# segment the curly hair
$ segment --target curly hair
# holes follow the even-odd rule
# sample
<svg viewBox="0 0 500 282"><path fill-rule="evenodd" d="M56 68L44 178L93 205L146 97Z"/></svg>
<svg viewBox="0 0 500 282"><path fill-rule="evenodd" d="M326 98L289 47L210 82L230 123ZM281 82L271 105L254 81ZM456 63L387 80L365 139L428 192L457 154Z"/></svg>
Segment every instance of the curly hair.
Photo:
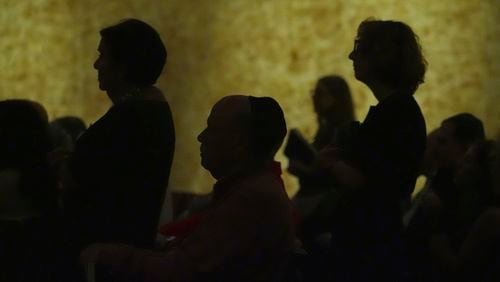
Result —
<svg viewBox="0 0 500 282"><path fill-rule="evenodd" d="M397 21L385 21L372 19L368 19L359 24L355 50L369 60L373 67L373 79L394 87L400 91L407 93L414 94L420 84L424 82L424 78L427 66L427 62L422 53L422 49L419 42L419 38L407 24Z"/></svg>

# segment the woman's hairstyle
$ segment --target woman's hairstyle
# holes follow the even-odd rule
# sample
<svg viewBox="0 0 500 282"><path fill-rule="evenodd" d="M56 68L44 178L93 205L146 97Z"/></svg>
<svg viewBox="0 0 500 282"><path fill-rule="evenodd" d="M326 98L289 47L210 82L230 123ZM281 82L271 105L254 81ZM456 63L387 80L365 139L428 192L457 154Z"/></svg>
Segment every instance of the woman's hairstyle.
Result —
<svg viewBox="0 0 500 282"><path fill-rule="evenodd" d="M427 63L423 55L418 36L413 31L407 24L396 21L387 21L368 19L359 24L355 52L358 52L373 65L372 74L374 79L381 82L394 87L400 91L406 93L414 94L420 84L424 82L424 76L426 71Z"/></svg>
<svg viewBox="0 0 500 282"><path fill-rule="evenodd" d="M147 86L155 84L165 65L167 56L167 51L157 31L145 22L135 19L129 19L115 25L102 29L100 34L106 47L109 51L113 63L123 67L126 71L126 78L128 82L141 86Z"/></svg>
<svg viewBox="0 0 500 282"><path fill-rule="evenodd" d="M339 115L346 121L352 121L355 119L354 112L354 108L350 89L347 83L341 76L335 75L328 75L320 78L317 83L317 86L322 85L329 95L335 96L338 106L335 110L338 111L342 111Z"/></svg>

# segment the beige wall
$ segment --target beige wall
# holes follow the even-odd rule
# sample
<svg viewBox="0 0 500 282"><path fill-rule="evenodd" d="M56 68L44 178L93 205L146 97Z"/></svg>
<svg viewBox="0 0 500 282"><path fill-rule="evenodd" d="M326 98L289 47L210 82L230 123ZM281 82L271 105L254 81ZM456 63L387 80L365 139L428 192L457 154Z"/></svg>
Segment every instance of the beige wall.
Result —
<svg viewBox="0 0 500 282"><path fill-rule="evenodd" d="M196 135L202 130L211 105L221 97L229 93L243 93L274 96L285 110L289 127L299 127L308 137L312 137L316 128L309 93L318 76L330 73L342 74L350 83L354 96L358 118L363 119L369 106L375 102L366 87L354 79L351 62L347 59L359 22L368 17L402 20L412 26L420 37L429 65L426 81L416 95L426 117L429 130L435 128L443 118L462 111L472 112L483 119L491 137L500 130L500 39L500 0L419 0L408 1L388 0L320 0L316 1L296 0L257 1L253 0L146 0L140 1L96 0L1 0L0 5L0 98L28 98L43 102L52 117L70 114L80 115L88 122L94 122L110 105L104 93L98 90L95 73L92 64L96 56L99 29L127 17L137 17L145 20L158 29L166 42L169 52L168 65L159 83L171 103L177 131L177 144L171 184L175 190L207 192L213 181L199 165L199 153ZM286 176L289 189L292 193L296 185L293 178Z"/></svg>

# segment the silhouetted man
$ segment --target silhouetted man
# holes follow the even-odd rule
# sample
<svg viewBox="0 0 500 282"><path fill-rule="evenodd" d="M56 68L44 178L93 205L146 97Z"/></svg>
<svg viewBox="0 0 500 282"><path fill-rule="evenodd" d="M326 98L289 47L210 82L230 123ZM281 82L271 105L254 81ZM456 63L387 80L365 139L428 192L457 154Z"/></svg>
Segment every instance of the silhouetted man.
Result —
<svg viewBox="0 0 500 282"><path fill-rule="evenodd" d="M111 267L117 276L134 281L205 281L273 281L281 270L292 248L294 237L289 199L283 186L279 164L273 161L274 156L281 144L286 133L286 126L282 110L275 100L265 97L229 96L220 100L213 108L207 121L207 128L197 137L201 144L201 163L213 176L217 181L214 187L214 197L209 210L188 237L166 254L150 253L129 246L111 245L95 245L87 249L82 255L84 262L94 261Z"/></svg>

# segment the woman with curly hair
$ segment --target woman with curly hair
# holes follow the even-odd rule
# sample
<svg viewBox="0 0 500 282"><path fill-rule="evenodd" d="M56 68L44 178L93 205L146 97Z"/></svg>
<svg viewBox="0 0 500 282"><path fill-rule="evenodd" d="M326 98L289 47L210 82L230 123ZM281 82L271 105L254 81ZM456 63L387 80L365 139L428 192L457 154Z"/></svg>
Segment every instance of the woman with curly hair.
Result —
<svg viewBox="0 0 500 282"><path fill-rule="evenodd" d="M320 158L324 166L328 168L338 181L338 189L345 201L342 213L338 211L332 227L332 238L334 277L339 281L369 281L383 279L390 281L405 281L407 273L403 257L401 238L402 224L402 203L409 201L416 179L419 165L424 153L426 138L425 122L419 106L412 96L424 79L426 65L417 36L407 24L400 22L368 19L362 22L359 26L353 49L349 56L352 61L356 78L368 86L379 103L370 108L369 112L349 146L342 149L331 147L321 151Z"/></svg>

